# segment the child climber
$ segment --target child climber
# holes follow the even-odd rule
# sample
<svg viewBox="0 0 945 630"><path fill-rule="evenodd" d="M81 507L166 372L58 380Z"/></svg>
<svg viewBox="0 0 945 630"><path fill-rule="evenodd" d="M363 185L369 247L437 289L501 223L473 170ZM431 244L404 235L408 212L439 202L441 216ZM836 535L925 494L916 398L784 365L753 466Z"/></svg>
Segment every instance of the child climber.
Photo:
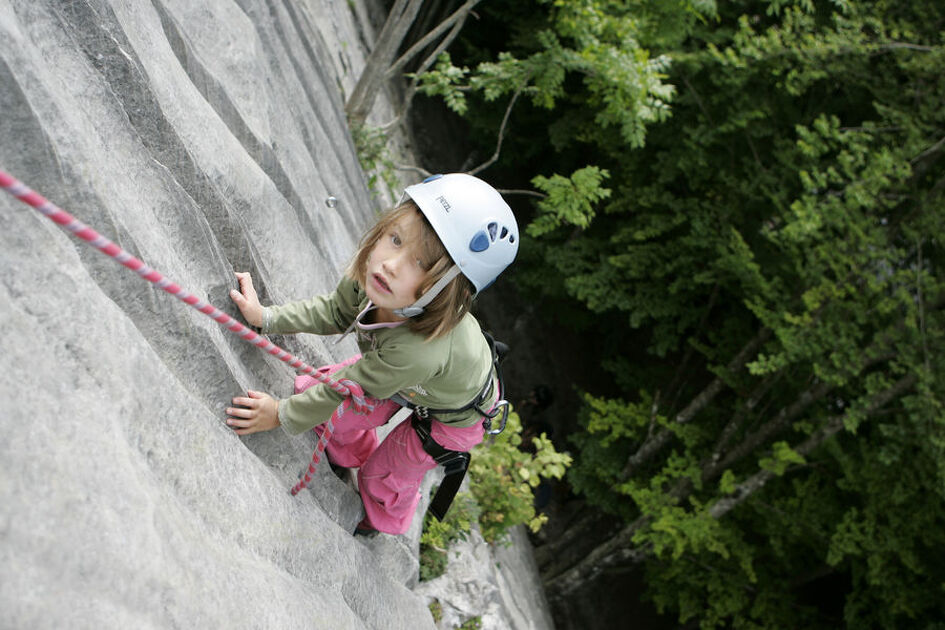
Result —
<svg viewBox="0 0 945 630"><path fill-rule="evenodd" d="M492 416L501 399L492 348L469 309L474 296L493 282L514 259L518 246L518 228L512 211L495 189L478 178L464 174L437 175L405 189L405 201L382 217L362 238L359 250L333 293L281 306L261 307L249 273L236 273L241 289L230 294L248 323L272 334L298 333L335 334L355 330L361 354L339 364L321 368L325 373L357 383L374 401L374 412L360 415L347 405L326 450L330 461L337 466L359 468L358 483L366 514L355 533L404 533L408 529L420 497L419 490L425 472L437 465L430 452L462 455L484 439L484 420ZM298 434L326 422L340 404L350 402L311 376L298 376L294 395L279 401L262 392L249 391L247 397L235 397L226 422L240 435L269 430L281 425L289 434ZM411 421L401 422L380 445L374 429L388 421L403 406L419 408Z"/></svg>

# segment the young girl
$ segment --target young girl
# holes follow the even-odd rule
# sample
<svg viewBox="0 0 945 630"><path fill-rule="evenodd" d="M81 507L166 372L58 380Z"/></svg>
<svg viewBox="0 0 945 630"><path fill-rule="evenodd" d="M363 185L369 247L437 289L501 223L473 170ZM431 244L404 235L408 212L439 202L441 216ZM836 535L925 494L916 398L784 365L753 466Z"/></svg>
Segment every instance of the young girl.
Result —
<svg viewBox="0 0 945 630"><path fill-rule="evenodd" d="M405 190L405 202L381 217L363 238L356 255L334 293L280 306L261 307L249 274L236 273L241 289L230 294L247 321L268 334L298 333L335 334L355 330L361 354L342 363L321 368L336 379L346 378L360 385L376 404L373 412L364 416L349 409L338 419L327 451L330 462L343 467L359 467L358 484L367 515L358 527L358 533L378 531L394 534L406 533L416 509L424 473L437 465L427 450L467 451L483 440L483 416L495 407L501 395L493 368L493 353L475 318L468 312L474 295L489 285L514 259L518 246L518 229L512 211L494 188L469 174L436 175ZM262 392L249 391L247 397L235 397L226 421L241 435L282 427L293 435L325 423L344 398L312 377L296 377L295 395L279 401ZM429 435L409 421L400 423L379 446L375 430L407 403L430 410Z"/></svg>

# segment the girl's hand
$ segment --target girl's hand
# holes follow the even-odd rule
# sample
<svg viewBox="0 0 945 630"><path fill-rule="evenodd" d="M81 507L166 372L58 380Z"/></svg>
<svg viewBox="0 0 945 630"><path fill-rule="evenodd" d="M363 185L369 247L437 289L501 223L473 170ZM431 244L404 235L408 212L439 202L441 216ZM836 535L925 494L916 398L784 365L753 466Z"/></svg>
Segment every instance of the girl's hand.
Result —
<svg viewBox="0 0 945 630"><path fill-rule="evenodd" d="M228 415L227 424L233 428L238 435L244 435L273 429L280 426L278 415L278 401L265 393L249 390L247 393L248 397L236 397L232 399L233 404L239 406L225 409Z"/></svg>
<svg viewBox="0 0 945 630"><path fill-rule="evenodd" d="M260 303L249 273L239 272L235 272L240 286L240 291L235 290L231 290L230 296L241 312L248 323L253 326L258 327L262 326L263 312L263 308Z"/></svg>

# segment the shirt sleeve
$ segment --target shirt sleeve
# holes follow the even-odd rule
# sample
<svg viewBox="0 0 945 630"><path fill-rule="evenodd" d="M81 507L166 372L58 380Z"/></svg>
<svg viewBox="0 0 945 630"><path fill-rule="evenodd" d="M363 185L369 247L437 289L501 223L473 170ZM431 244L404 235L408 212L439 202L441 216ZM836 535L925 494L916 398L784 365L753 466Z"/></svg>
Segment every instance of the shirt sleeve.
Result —
<svg viewBox="0 0 945 630"><path fill-rule="evenodd" d="M374 350L366 352L359 361L331 375L334 380L349 379L359 384L369 396L378 399L386 399L400 391L426 381L437 369L435 362L430 360L431 354L417 346L423 342L419 336L410 335L405 338L394 340ZM344 397L325 385L319 384L279 402L279 419L285 430L291 434L301 433L327 421Z"/></svg>
<svg viewBox="0 0 945 630"><path fill-rule="evenodd" d="M358 284L345 276L332 293L317 296L308 300L294 302L279 306L271 306L264 309L262 333L267 334L285 334L301 332L319 334L335 334L343 332L358 314L360 305L364 298L364 293Z"/></svg>

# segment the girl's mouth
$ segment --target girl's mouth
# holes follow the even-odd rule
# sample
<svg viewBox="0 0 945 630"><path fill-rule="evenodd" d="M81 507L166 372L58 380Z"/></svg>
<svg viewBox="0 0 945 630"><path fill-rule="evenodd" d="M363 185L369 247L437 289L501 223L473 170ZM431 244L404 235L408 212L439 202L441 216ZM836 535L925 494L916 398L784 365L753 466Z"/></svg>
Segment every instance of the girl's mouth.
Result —
<svg viewBox="0 0 945 630"><path fill-rule="evenodd" d="M391 289L385 279L380 275L375 273L371 276L376 286L386 292L391 293Z"/></svg>

